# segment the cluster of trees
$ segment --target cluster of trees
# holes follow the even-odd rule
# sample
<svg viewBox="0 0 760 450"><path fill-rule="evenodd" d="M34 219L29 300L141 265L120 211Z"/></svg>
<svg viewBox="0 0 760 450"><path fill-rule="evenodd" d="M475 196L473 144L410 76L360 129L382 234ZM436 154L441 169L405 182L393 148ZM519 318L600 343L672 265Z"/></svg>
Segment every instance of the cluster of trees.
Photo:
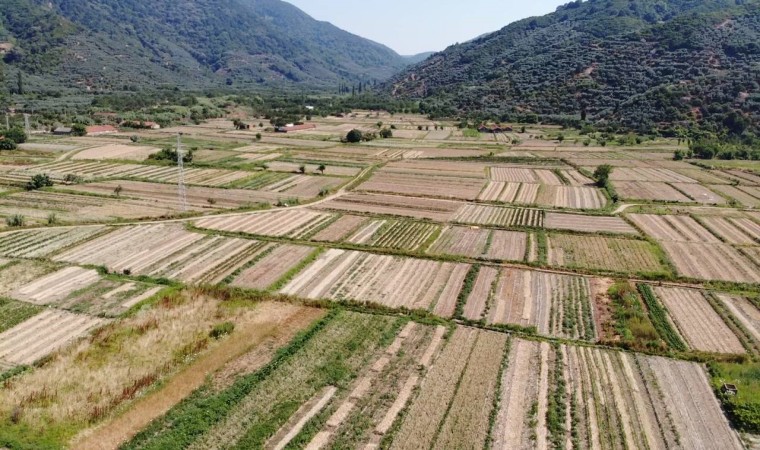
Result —
<svg viewBox="0 0 760 450"><path fill-rule="evenodd" d="M691 141L688 152L677 150L674 154L674 160L680 160L687 158L694 158L708 160L714 159L729 160L760 160L760 150L757 146L753 147L734 142L729 142L723 141L713 138L701 138Z"/></svg>
<svg viewBox="0 0 760 450"><path fill-rule="evenodd" d="M154 161L169 161L177 164L179 158L178 153L176 149L166 147L155 153L150 155L147 159ZM183 161L186 165L192 163L193 159L193 149L190 149L183 154Z"/></svg>
<svg viewBox="0 0 760 450"><path fill-rule="evenodd" d="M27 136L22 128L15 127L1 132L0 133L0 150L13 150L17 148L17 145L26 142Z"/></svg>
<svg viewBox="0 0 760 450"><path fill-rule="evenodd" d="M362 132L361 130L355 129L348 132L346 136L342 141L346 143L353 143L368 142L376 139L379 137L384 139L393 137L392 129L386 128L382 128L378 133L368 132Z"/></svg>

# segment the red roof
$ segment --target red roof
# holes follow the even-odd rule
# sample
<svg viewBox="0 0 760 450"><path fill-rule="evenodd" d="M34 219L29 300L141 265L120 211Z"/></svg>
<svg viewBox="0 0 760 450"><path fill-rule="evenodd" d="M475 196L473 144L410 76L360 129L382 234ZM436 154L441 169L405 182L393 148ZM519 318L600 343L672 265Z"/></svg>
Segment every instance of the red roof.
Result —
<svg viewBox="0 0 760 450"><path fill-rule="evenodd" d="M113 126L109 125L99 125L97 126L90 126L86 128L87 134L96 134L111 133L115 133L119 131Z"/></svg>

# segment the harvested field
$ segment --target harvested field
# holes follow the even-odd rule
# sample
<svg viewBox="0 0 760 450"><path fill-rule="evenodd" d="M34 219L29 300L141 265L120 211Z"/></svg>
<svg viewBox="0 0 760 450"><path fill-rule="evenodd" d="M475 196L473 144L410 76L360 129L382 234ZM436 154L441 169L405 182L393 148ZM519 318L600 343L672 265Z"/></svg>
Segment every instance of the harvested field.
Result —
<svg viewBox="0 0 760 450"><path fill-rule="evenodd" d="M47 257L63 249L92 238L110 229L100 226L94 227L62 228L41 229L0 234L0 254L11 257L32 258L40 258Z"/></svg>
<svg viewBox="0 0 760 450"><path fill-rule="evenodd" d="M382 170L373 175L371 179L359 186L357 190L361 191L394 194L453 199L474 200L478 197L485 184L484 180L442 176L403 174Z"/></svg>
<svg viewBox="0 0 760 450"><path fill-rule="evenodd" d="M428 242L436 233L439 229L439 226L427 223L392 220L373 220L350 237L345 241L355 244L359 244L368 245L374 247L391 248L407 250L416 250Z"/></svg>
<svg viewBox="0 0 760 450"><path fill-rule="evenodd" d="M323 209L365 213L369 213L427 219L443 222L450 221L458 210L463 206L461 202L400 196L371 194L357 194L351 193L319 205L315 209Z"/></svg>
<svg viewBox="0 0 760 450"><path fill-rule="evenodd" d="M743 219L727 218L715 216L704 216L699 219L714 233L730 244L743 245L748 245L757 244L760 239L760 227L754 222L749 219Z"/></svg>
<svg viewBox="0 0 760 450"><path fill-rule="evenodd" d="M38 279L31 283L22 286L11 294L13 298L38 305L46 305L60 302L74 292L85 288L97 282L100 278L96 270L89 269L85 269L77 267L67 267L44 277Z"/></svg>
<svg viewBox="0 0 760 450"><path fill-rule="evenodd" d="M201 228L231 232L238 232L256 235L273 236L277 237L284 236L294 238L302 238L318 230L332 220L334 216L328 213L324 213L303 209L293 209L295 210L279 211L224 217L213 217L197 220L195 225Z"/></svg>
<svg viewBox="0 0 760 450"><path fill-rule="evenodd" d="M494 181L508 182L531 183L555 185L563 185L562 181L550 170L542 169L537 169L518 167L490 167L490 179Z"/></svg>
<svg viewBox="0 0 760 450"><path fill-rule="evenodd" d="M728 185L709 185L708 187L712 190L730 198L734 199L746 207L751 207L756 208L760 207L760 199L748 194L734 186Z"/></svg>
<svg viewBox="0 0 760 450"><path fill-rule="evenodd" d="M715 296L735 318L739 320L742 325L753 338L760 343L760 311L753 301L743 297L736 296L725 294L715 294Z"/></svg>
<svg viewBox="0 0 760 450"><path fill-rule="evenodd" d="M535 327L539 333L552 336L593 341L596 337L593 308L591 304L589 283L587 278L513 269L502 269L498 283L495 287L493 299L487 311L486 321L491 324L512 324L524 327Z"/></svg>
<svg viewBox="0 0 760 450"><path fill-rule="evenodd" d="M483 258L495 260L503 260L520 261L524 259L527 242L527 233L460 227L447 227L439 238L431 246L428 252L432 254L439 254L460 255L475 258Z"/></svg>
<svg viewBox="0 0 760 450"><path fill-rule="evenodd" d="M116 144L111 144L91 148L78 152L70 159L75 160L123 160L144 161L150 155L161 150L159 148L143 146Z"/></svg>
<svg viewBox="0 0 760 450"><path fill-rule="evenodd" d="M175 166L152 165L123 164L83 161L61 161L36 166L14 174L29 176L39 173L49 174L55 180L62 180L67 174L73 174L87 179L104 178L118 179L123 178L130 178L167 183L178 183L178 170ZM188 185L224 186L237 180L250 176L249 172L214 169L189 168L185 170L185 180Z"/></svg>
<svg viewBox="0 0 760 450"><path fill-rule="evenodd" d="M760 268L742 255L735 249L725 244L717 243L712 244L692 243L684 243L664 241L662 245L680 275L688 277L709 280L717 280L739 282L760 283Z"/></svg>
<svg viewBox="0 0 760 450"><path fill-rule="evenodd" d="M467 298L463 311L463 316L468 319L477 321L482 319L483 314L486 308L492 300L492 294L495 290L497 281L500 273L498 269L492 267L482 266L479 271L472 290Z"/></svg>
<svg viewBox="0 0 760 450"><path fill-rule="evenodd" d="M280 293L312 299L353 300L380 304L391 308L430 309L439 315L448 317L453 314L457 297L470 266L466 264L445 263L408 258L376 255L358 252L330 249L313 263L304 269L282 289Z"/></svg>
<svg viewBox="0 0 760 450"><path fill-rule="evenodd" d="M86 288L72 293L65 298L55 302L55 307L78 313L85 313L93 316L104 317L117 317L134 306L154 296L162 290L164 286L156 286L144 283L132 282L124 282L102 279Z"/></svg>
<svg viewBox="0 0 760 450"><path fill-rule="evenodd" d="M616 180L613 184L621 199L630 200L645 200L671 202L678 202L689 203L694 201L668 184L660 182L617 181Z"/></svg>
<svg viewBox="0 0 760 450"><path fill-rule="evenodd" d="M757 175L749 171L739 170L735 169L722 171L726 173L732 177L741 180L742 184L756 185L754 186L760 185L760 176Z"/></svg>
<svg viewBox="0 0 760 450"><path fill-rule="evenodd" d="M600 232L622 234L639 234L637 231L622 219L617 217L588 216L546 212L544 226L549 229L555 229L576 231L594 233Z"/></svg>
<svg viewBox="0 0 760 450"><path fill-rule="evenodd" d="M312 198L317 197L320 193L334 188L345 182L345 179L336 177L301 175L300 174L290 176L270 184L258 188L268 192L295 197L301 197Z"/></svg>
<svg viewBox="0 0 760 450"><path fill-rule="evenodd" d="M687 448L742 448L737 435L729 426L712 392L704 371L699 364L581 347L547 345L513 339L507 366L503 374L500 406L493 434L493 447L504 450L559 447L564 448L671 448L683 445ZM552 427L545 418L547 409L559 415L560 426ZM564 391L557 390L558 380L563 380Z"/></svg>
<svg viewBox="0 0 760 450"><path fill-rule="evenodd" d="M390 162L383 169L388 172L428 175L445 176L457 178L468 178L485 179L485 175L487 166L481 163L473 162L434 160L406 160Z"/></svg>
<svg viewBox="0 0 760 450"><path fill-rule="evenodd" d="M543 186L535 200L537 204L559 208L582 209L600 209L605 207L608 201L603 193L599 188L591 187L565 186Z"/></svg>
<svg viewBox="0 0 760 450"><path fill-rule="evenodd" d="M667 310L671 319L680 333L691 348L706 352L742 354L746 352L741 343L700 291L690 289L655 287L654 291Z"/></svg>
<svg viewBox="0 0 760 450"><path fill-rule="evenodd" d="M486 187L481 192L478 196L477 200L482 201L509 203L515 202L518 193L523 185L520 183L514 183L490 181ZM519 202L523 204L527 202ZM526 203L533 203L531 201Z"/></svg>
<svg viewBox="0 0 760 450"><path fill-rule="evenodd" d="M316 174L322 174L318 170L319 165L315 164L308 164L300 162L275 161L267 163L267 170L279 172L300 172L300 167L305 165L307 173ZM357 176L362 170L360 167L344 166L325 164L326 168L324 175L332 176L353 177Z"/></svg>
<svg viewBox="0 0 760 450"><path fill-rule="evenodd" d="M627 216L631 220L647 234L659 241L687 242L708 243L720 243L719 239L695 220L688 216L652 215L632 214Z"/></svg>
<svg viewBox="0 0 760 450"><path fill-rule="evenodd" d="M359 229L368 220L366 217L350 215L343 215L337 220L311 237L311 240L317 241L336 242L342 241Z"/></svg>
<svg viewBox="0 0 760 450"><path fill-rule="evenodd" d="M138 199L152 202L170 209L179 209L176 185L120 180L67 186L66 190L102 195L113 195L118 185L122 187L119 197ZM186 190L186 195L189 208L193 210L213 210L252 207L258 203L275 204L281 196L265 192L254 192L242 189L226 189L189 186Z"/></svg>
<svg viewBox="0 0 760 450"><path fill-rule="evenodd" d="M640 272L659 273L666 272L665 268L656 255L656 248L651 244L644 241L596 236L576 236L553 234L548 239L548 261L550 265L572 268L584 268L623 273L636 273Z"/></svg>
<svg viewBox="0 0 760 450"><path fill-rule="evenodd" d="M475 227L471 228L461 227L447 227L428 251L432 254L439 254L462 255L472 257L481 257L486 253L490 230Z"/></svg>
<svg viewBox="0 0 760 450"><path fill-rule="evenodd" d="M271 251L264 250L259 254L263 256L254 260L256 264L245 269L235 278L231 284L232 286L253 289L265 290L271 286L301 261L315 251L310 247L287 245L287 244L271 248Z"/></svg>
<svg viewBox="0 0 760 450"><path fill-rule="evenodd" d="M478 225L505 227L534 227L539 228L543 226L544 218L544 211L535 209L509 208L505 208L493 206L468 204L461 207L453 219L456 222Z"/></svg>
<svg viewBox="0 0 760 450"><path fill-rule="evenodd" d="M252 240L214 236L206 236L201 240L174 253L143 269L132 269L132 273L147 274L155 278L177 279L189 284L215 284L220 282L262 251L264 244L260 242Z"/></svg>
<svg viewBox="0 0 760 450"><path fill-rule="evenodd" d="M519 184L519 192L515 195L514 203L519 204L529 205L536 204L538 195L540 190L542 186L539 184L525 183Z"/></svg>
<svg viewBox="0 0 760 450"><path fill-rule="evenodd" d="M691 198L696 202L703 204L719 205L723 205L728 202L721 196L701 185L689 183L672 183L671 185L676 189L682 192Z"/></svg>
<svg viewBox="0 0 760 450"><path fill-rule="evenodd" d="M107 320L50 309L32 317L0 334L0 360L17 365L30 365L60 348L83 336L91 330L105 324Z"/></svg>
<svg viewBox="0 0 760 450"><path fill-rule="evenodd" d="M5 265L0 268L0 298L9 297L13 292L19 288L51 273L59 269L56 265L46 262L21 260Z"/></svg>
<svg viewBox="0 0 760 450"><path fill-rule="evenodd" d="M146 269L171 255L178 253L204 238L202 234L188 232L181 225L173 224L162 224L158 225L143 225L121 228L104 236L92 240L84 244L77 246L57 255L53 259L58 261L105 266L112 271L121 272L127 269L135 273L143 273Z"/></svg>
<svg viewBox="0 0 760 450"><path fill-rule="evenodd" d="M490 237L490 245L486 250L485 256L487 259L501 261L522 261L525 257L528 240L528 233L497 230L492 230Z"/></svg>
<svg viewBox="0 0 760 450"><path fill-rule="evenodd" d="M672 170L660 168L618 168L612 172L610 179L613 181L630 181L651 182L674 183L697 183L697 181L676 172Z"/></svg>

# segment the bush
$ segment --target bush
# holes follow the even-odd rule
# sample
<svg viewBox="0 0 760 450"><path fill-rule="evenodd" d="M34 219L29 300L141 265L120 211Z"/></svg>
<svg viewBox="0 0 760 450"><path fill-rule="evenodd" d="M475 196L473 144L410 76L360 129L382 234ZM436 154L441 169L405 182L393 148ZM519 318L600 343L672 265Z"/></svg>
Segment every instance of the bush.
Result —
<svg viewBox="0 0 760 450"><path fill-rule="evenodd" d="M386 128L386 129L381 130L379 133L380 137L384 138L384 139L393 137L393 132L389 129Z"/></svg>
<svg viewBox="0 0 760 450"><path fill-rule="evenodd" d="M30 181L26 184L25 188L29 191L36 190L40 189L44 187L50 187L54 185L52 179L46 174L37 174L32 177Z"/></svg>
<svg viewBox="0 0 760 450"><path fill-rule="evenodd" d="M235 327L234 323L229 322L225 322L214 326L209 335L213 339L218 339L222 337L230 334L234 331Z"/></svg>
<svg viewBox="0 0 760 450"><path fill-rule="evenodd" d="M176 150L171 148L165 148L160 151L149 156L147 159L157 161L171 161L175 163L178 162L178 154ZM183 159L184 163L192 163L193 159L193 151L191 148L188 152L183 155Z"/></svg>
<svg viewBox="0 0 760 450"><path fill-rule="evenodd" d="M0 150L14 150L17 148L17 144L13 141L8 139L0 139Z"/></svg>
<svg viewBox="0 0 760 450"><path fill-rule="evenodd" d="M71 130L72 128L72 135L75 136L83 136L87 135L86 128L82 123L77 123L72 125Z"/></svg>
<svg viewBox="0 0 760 450"><path fill-rule="evenodd" d="M608 185L609 178L613 170L612 166L605 164L597 167L593 175L594 178L598 186L604 188Z"/></svg>
<svg viewBox="0 0 760 450"><path fill-rule="evenodd" d="M358 143L362 141L364 136L363 137L363 133L359 130L355 129L352 130L347 133L346 137L346 141L350 143Z"/></svg>
<svg viewBox="0 0 760 450"><path fill-rule="evenodd" d="M6 224L10 227L20 227L24 226L25 222L25 220L24 216L19 214L15 214L6 218Z"/></svg>
<svg viewBox="0 0 760 450"><path fill-rule="evenodd" d="M15 127L2 133L4 134L5 140L9 140L17 144L21 144L27 141L27 136L23 129Z"/></svg>

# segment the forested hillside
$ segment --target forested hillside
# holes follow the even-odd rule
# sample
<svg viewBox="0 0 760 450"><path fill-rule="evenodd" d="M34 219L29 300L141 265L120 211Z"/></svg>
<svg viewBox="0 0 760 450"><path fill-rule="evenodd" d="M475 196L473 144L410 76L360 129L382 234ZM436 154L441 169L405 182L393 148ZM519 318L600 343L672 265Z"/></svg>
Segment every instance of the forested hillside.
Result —
<svg viewBox="0 0 760 450"><path fill-rule="evenodd" d="M150 2L135 0L0 0L0 42L7 41L16 47L4 57L9 70L20 68L33 83L73 84L94 89L138 89L159 84L173 84L192 87L224 84L255 85L298 84L320 86L336 86L340 82L374 81L388 78L406 65L406 60L388 48L313 19L292 5L278 0L157 0Z"/></svg>
<svg viewBox="0 0 760 450"><path fill-rule="evenodd" d="M425 110L434 114L479 113L506 119L535 120L537 115L559 122L578 121L582 118L594 122L619 124L644 130L676 124L685 126L694 122L709 128L723 128L739 135L749 128L757 131L760 120L760 7L758 1L725 0L713 1L681 0L588 0L569 3L550 15L516 22L499 31L464 44L453 46L396 76L384 87L396 97L425 99Z"/></svg>

